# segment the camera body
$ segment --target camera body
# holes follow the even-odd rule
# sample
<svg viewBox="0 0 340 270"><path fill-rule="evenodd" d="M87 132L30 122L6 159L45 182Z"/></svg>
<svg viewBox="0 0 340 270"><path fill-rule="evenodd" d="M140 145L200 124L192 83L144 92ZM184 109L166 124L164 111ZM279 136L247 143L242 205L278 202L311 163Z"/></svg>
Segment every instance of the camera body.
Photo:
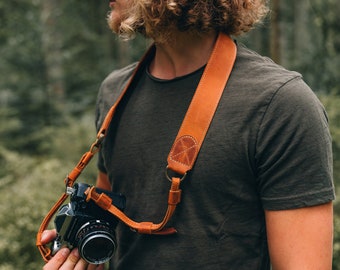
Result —
<svg viewBox="0 0 340 270"><path fill-rule="evenodd" d="M62 246L66 246L71 249L78 248L81 257L91 264L99 264L104 263L112 257L116 248L116 242L114 230L119 220L113 215L99 207L92 201L86 202L86 196L84 192L91 186L83 183L75 184L71 191L70 203L65 205L61 206L56 216L54 221L57 232L57 237L52 245L52 251L54 255ZM112 204L121 210L125 209L125 199L124 195L111 192L96 188L96 192L100 193L104 193L112 199Z"/></svg>

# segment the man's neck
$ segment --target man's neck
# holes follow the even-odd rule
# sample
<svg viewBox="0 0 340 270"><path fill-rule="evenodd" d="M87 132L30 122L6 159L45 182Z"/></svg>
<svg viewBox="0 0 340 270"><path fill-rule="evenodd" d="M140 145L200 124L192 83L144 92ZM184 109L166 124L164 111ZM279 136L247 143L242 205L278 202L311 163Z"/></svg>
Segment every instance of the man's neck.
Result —
<svg viewBox="0 0 340 270"><path fill-rule="evenodd" d="M162 79L171 79L189 74L205 65L207 63L216 41L217 33L210 33L205 35L197 36L190 35L190 34L181 32L176 34L176 38L170 43L159 43L155 42L156 46L156 51L155 56L149 67L149 72L155 77Z"/></svg>

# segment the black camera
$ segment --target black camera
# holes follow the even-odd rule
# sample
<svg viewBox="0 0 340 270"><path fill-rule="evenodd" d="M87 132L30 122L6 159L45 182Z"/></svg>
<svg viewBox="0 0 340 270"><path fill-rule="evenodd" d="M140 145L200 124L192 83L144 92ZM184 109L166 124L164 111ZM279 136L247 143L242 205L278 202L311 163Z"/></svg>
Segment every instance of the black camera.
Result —
<svg viewBox="0 0 340 270"><path fill-rule="evenodd" d="M117 245L114 230L119 220L113 215L97 206L93 201L86 202L86 196L84 192L91 186L83 183L75 184L73 188L69 188L70 198L70 203L61 207L56 216L54 221L57 232L57 237L52 244L52 253L55 254L62 246L66 246L71 249L77 247L81 257L91 264L100 264L109 260L113 255ZM112 204L121 210L125 209L125 199L124 195L111 192L96 188L96 193L104 193L112 199Z"/></svg>

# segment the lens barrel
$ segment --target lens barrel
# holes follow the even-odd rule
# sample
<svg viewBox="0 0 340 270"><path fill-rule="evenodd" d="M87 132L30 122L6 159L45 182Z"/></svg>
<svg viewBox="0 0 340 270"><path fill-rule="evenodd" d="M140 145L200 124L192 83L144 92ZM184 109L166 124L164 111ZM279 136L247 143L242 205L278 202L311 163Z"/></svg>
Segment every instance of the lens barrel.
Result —
<svg viewBox="0 0 340 270"><path fill-rule="evenodd" d="M114 236L114 232L110 228L110 224L104 221L98 220L93 220L84 224L78 231L76 237L78 241L78 247L81 257L91 264L101 264L107 262L112 257L114 252L116 248L116 241Z"/></svg>

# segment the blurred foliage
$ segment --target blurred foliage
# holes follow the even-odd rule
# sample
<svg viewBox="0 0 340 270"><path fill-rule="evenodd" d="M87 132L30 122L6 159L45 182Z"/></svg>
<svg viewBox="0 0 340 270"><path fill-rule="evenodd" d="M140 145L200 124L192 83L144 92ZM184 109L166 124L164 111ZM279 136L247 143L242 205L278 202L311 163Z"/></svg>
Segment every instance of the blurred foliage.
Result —
<svg viewBox="0 0 340 270"><path fill-rule="evenodd" d="M314 83L318 89L322 89L329 93L340 95L340 31L340 21L338 15L340 11L340 1L336 0L310 0L311 4L312 24L316 30L315 36L312 37L311 42L318 44L318 46L314 53L313 58L314 59L313 64L308 66L314 69L311 71L318 76L314 76Z"/></svg>
<svg viewBox="0 0 340 270"><path fill-rule="evenodd" d="M74 0L13 0L0 2L1 27L0 32L0 198L0 270L31 269L40 269L43 263L35 246L35 235L43 216L63 191L63 180L92 142L95 134L94 125L94 106L99 86L103 78L113 69L127 64L138 59L149 42L139 37L128 43L120 42L108 29L105 19L108 8L108 1L88 0L83 2ZM279 14L271 14L261 26L239 40L262 54L272 57L272 24L278 23L280 31L275 36L279 38L279 54L275 57L283 66L301 72L307 82L316 92L324 104L328 113L333 140L334 160L334 177L337 191L340 187L340 23L338 16L340 9L340 0L285 0L280 2ZM340 270L340 204L338 199L335 203L334 270ZM93 183L96 176L96 162L92 161L89 168L84 172L79 181Z"/></svg>
<svg viewBox="0 0 340 270"><path fill-rule="evenodd" d="M271 42L271 25L277 16L280 32L278 36L280 49L279 63L287 68L301 72L308 83L315 91L330 94L340 95L340 19L339 21L340 4L339 0L286 0L280 1L280 9L278 15L272 11L266 19L263 24L241 38L248 46L261 54L272 57L272 50L271 46L277 44Z"/></svg>
<svg viewBox="0 0 340 270"><path fill-rule="evenodd" d="M50 142L53 146L53 156L32 156L9 150L2 146L0 148L0 222L1 226L0 233L0 270L14 270L21 269L30 270L42 268L43 262L35 245L36 234L43 217L64 191L64 179L67 173L71 171L80 158L81 154L87 150L92 141L92 135L95 134L93 123L93 118L88 116L81 119L69 119L70 122L64 127L55 129L51 138ZM95 161L94 160L79 178L79 181L94 184L96 177Z"/></svg>
<svg viewBox="0 0 340 270"><path fill-rule="evenodd" d="M108 3L104 1L90 0L83 2L72 0L14 0L0 3L1 26L0 31L0 116L4 119L17 119L10 125L0 125L0 140L5 141L8 149L34 154L46 153L47 149L41 146L40 142L49 138L42 131L43 127L49 126L54 127L64 125L64 118L70 116L79 116L86 110L93 108L101 80L113 69L138 59L147 44L143 39L139 38L135 41L134 46L138 45L139 49L132 47L131 43L122 43L112 34L106 25L106 14L108 10Z"/></svg>

